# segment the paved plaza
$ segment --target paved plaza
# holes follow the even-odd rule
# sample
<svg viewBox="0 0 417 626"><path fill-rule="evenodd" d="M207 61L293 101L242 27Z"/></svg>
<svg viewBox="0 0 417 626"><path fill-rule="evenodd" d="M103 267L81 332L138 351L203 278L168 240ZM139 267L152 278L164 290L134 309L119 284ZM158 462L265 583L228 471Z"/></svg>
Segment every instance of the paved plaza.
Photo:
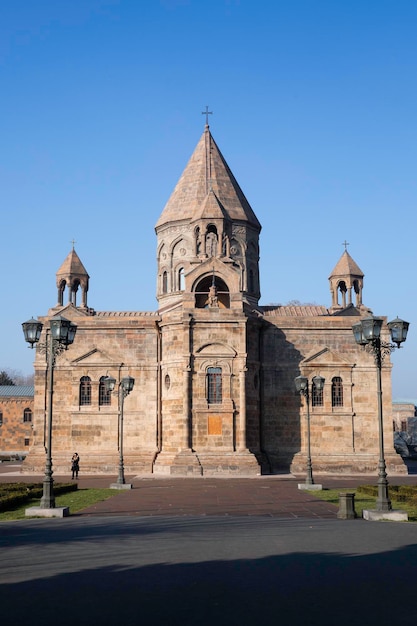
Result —
<svg viewBox="0 0 417 626"><path fill-rule="evenodd" d="M345 626L357 623L369 625L396 623L403 625L415 623L413 604L417 551L417 524L337 520L337 508L297 489L300 479L290 476L264 476L250 479L161 479L130 477L134 488L67 518L59 519L33 519L0 523L0 609L3 622L16 624L76 625L211 625L282 624L310 626ZM324 486L348 487L363 482L373 482L368 478L320 477ZM94 486L108 487L115 477L80 477L79 488ZM0 481L21 480L18 473L0 468ZM401 482L415 483L416 477L402 477ZM23 477L30 482L42 477Z"/></svg>

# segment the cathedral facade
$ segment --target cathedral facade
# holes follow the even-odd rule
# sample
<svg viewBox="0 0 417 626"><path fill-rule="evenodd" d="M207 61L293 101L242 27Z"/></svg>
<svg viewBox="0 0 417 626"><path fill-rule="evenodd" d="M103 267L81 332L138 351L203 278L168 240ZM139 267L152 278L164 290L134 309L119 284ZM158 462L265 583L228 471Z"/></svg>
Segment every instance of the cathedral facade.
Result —
<svg viewBox="0 0 417 626"><path fill-rule="evenodd" d="M260 306L259 246L260 224L207 127L156 224L158 310L153 312L97 312L87 304L89 276L74 248L57 272L57 303L44 318L43 340L47 338L49 318L60 314L78 325L74 343L57 358L54 373L53 416L53 471L67 473L72 451L80 453L82 473L116 473L119 459L118 397L106 390L105 377L112 376L118 384L126 375L135 378L134 390L124 399L123 448L126 473L187 476L252 475L282 471L304 474L307 460L307 408L305 399L296 393L294 379L301 374L310 380L311 459L315 472L376 473L378 458L377 383L374 358L355 343L351 325L371 313L362 301L363 273L346 249L329 277L331 306ZM35 359L35 392L33 442L22 471L42 470L45 458L45 428L48 399L45 355L38 350ZM387 357L382 373L387 468L392 472L405 472L402 460L393 449L392 432L391 365ZM324 390L318 392L311 381L316 374L325 378Z"/></svg>

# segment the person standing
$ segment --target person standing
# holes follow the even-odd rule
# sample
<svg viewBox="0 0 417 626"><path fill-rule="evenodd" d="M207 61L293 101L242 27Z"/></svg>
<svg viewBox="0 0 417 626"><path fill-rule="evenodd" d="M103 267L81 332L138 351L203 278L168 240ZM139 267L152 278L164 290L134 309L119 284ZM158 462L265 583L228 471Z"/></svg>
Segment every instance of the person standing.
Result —
<svg viewBox="0 0 417 626"><path fill-rule="evenodd" d="M78 479L79 465L80 458L77 452L75 452L72 457L71 461L72 479L76 478L77 479Z"/></svg>

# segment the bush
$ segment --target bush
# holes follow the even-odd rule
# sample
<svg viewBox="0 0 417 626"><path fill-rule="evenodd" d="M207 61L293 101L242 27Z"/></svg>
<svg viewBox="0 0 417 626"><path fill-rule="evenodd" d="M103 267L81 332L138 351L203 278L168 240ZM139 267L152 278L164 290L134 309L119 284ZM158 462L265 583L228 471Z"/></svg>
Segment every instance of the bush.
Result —
<svg viewBox="0 0 417 626"><path fill-rule="evenodd" d="M407 502L411 504L417 504L417 486L403 485L389 485L389 494L391 499L400 502ZM378 487L375 485L361 485L357 487L357 493L360 493L374 497L377 497L378 493Z"/></svg>
<svg viewBox="0 0 417 626"><path fill-rule="evenodd" d="M37 498L41 498L43 493L43 483L7 483L0 486L0 512L9 510ZM62 483L53 485L54 495L61 495L61 494L77 490L77 484L73 483Z"/></svg>

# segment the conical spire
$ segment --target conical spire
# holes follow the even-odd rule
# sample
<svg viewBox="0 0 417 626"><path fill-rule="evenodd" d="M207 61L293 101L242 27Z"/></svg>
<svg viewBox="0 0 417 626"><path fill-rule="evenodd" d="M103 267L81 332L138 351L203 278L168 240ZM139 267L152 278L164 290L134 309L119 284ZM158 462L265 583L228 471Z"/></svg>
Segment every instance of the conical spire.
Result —
<svg viewBox="0 0 417 626"><path fill-rule="evenodd" d="M188 163L164 209L156 225L157 228L167 223L182 220L193 221L200 218L207 196L213 191L223 214L232 221L239 221L248 222L260 231L261 226L220 151L211 134L207 123L205 129Z"/></svg>
<svg viewBox="0 0 417 626"><path fill-rule="evenodd" d="M342 255L331 274L329 278L340 276L347 276L347 275L359 277L364 277L364 274L357 264L350 255L346 249Z"/></svg>
<svg viewBox="0 0 417 626"><path fill-rule="evenodd" d="M73 248L68 255L57 272L57 276L67 276L72 275L85 276L89 278L88 274L86 270L74 248Z"/></svg>

